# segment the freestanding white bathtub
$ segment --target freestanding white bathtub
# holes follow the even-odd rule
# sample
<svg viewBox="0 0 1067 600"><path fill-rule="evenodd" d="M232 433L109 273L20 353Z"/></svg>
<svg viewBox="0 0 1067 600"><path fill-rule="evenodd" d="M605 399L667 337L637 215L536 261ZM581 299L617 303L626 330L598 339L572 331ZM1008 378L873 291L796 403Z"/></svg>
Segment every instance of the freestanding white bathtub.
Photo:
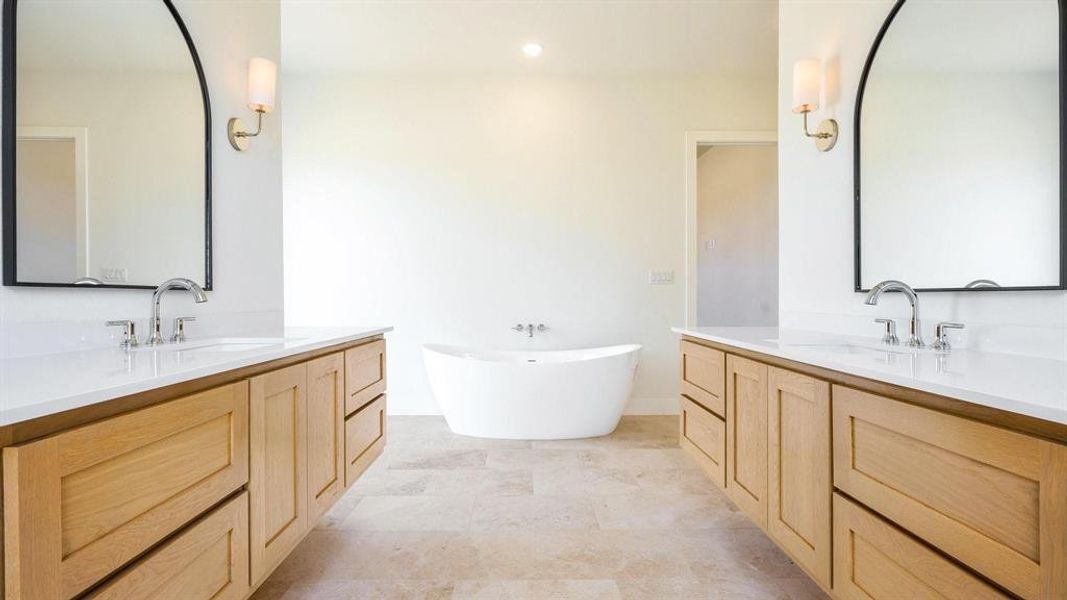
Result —
<svg viewBox="0 0 1067 600"><path fill-rule="evenodd" d="M590 349L558 351L486 351L446 345L429 344L424 346L424 359L432 390L451 430L458 434L477 437L512 439L567 439L606 435L615 429L631 393L641 345L627 345Z"/></svg>

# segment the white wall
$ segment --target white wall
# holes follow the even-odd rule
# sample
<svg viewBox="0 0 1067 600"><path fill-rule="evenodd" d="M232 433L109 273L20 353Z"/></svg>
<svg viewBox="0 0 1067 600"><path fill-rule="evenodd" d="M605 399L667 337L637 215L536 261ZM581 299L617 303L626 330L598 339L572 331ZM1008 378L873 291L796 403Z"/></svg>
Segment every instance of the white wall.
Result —
<svg viewBox="0 0 1067 600"><path fill-rule="evenodd" d="M774 145L726 145L707 148L697 159L698 241L698 326L777 326L778 305L777 234L778 225L777 150Z"/></svg>
<svg viewBox="0 0 1067 600"><path fill-rule="evenodd" d="M434 342L505 348L569 348L635 342L645 345L632 410L676 411L677 339L668 329L684 320L684 134L686 130L766 130L774 124L774 82L654 78L388 77L286 75L283 79L287 105L284 166L286 286L286 322L293 325L383 323L397 326L390 338L390 411L396 413L437 413L421 365L420 344ZM509 329L518 322L545 323L552 329L530 341ZM674 270L676 285L649 286L648 270Z"/></svg>
<svg viewBox="0 0 1067 600"><path fill-rule="evenodd" d="M248 59L253 56L280 58L280 12L277 0L233 0L225 2L178 0L176 4L198 48L211 94L213 123L214 291L209 293L209 303L194 306L186 294L174 294L164 308L168 314L193 314L205 317L191 326L191 334L236 333L280 328L282 324L281 160L281 106L266 120L265 131L245 154L232 151L226 139L226 120L232 116L249 117L245 102ZM149 313L150 291L44 289L2 287L0 291L0 354L42 350L46 347L109 344L103 320L130 317L146 322ZM150 135L145 141L148 149L153 140Z"/></svg>
<svg viewBox="0 0 1067 600"><path fill-rule="evenodd" d="M782 326L878 335L877 326L869 321L876 317L906 318L908 311L903 297L885 296L878 308L863 306L862 295L853 292L852 176L854 99L862 66L877 31L892 5L892 0L872 0L864 2L814 1L781 1L779 8L779 88L780 318ZM968 324L961 341L970 347L1067 358L1067 295L1063 292L988 292L984 293L930 293L922 295L923 322L927 340L938 320L959 320ZM791 113L791 70L795 59L820 57L828 65L828 84L822 108L813 118L837 117L842 134L834 150L821 154L802 134L800 117Z"/></svg>

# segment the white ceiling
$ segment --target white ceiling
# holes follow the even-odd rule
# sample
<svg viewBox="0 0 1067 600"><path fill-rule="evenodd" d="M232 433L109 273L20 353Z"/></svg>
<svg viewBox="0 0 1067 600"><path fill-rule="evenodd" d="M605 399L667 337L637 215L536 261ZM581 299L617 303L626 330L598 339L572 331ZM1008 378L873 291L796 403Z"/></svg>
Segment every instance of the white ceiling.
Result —
<svg viewBox="0 0 1067 600"><path fill-rule="evenodd" d="M689 74L775 76L777 66L777 0L572 0L568 1L462 0L367 1L363 0L282 0L282 68L288 72L323 72L482 74ZM546 47L541 57L533 61L522 54L521 45L536 40Z"/></svg>

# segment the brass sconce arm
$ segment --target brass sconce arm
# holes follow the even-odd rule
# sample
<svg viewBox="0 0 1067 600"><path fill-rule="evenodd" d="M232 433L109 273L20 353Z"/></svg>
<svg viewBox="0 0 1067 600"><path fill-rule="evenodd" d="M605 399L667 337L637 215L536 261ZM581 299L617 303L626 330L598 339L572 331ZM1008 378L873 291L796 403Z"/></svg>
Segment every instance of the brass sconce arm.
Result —
<svg viewBox="0 0 1067 600"><path fill-rule="evenodd" d="M814 132L809 131L808 120L809 109L801 111L803 118L803 127L805 136L814 139L818 150L822 152L828 151L834 147L838 138L838 125L836 119L827 119L820 122L816 131Z"/></svg>
<svg viewBox="0 0 1067 600"><path fill-rule="evenodd" d="M233 134L237 137L255 137L259 135L262 131L262 122L265 111L261 110L257 110L257 127L255 132L237 131Z"/></svg>

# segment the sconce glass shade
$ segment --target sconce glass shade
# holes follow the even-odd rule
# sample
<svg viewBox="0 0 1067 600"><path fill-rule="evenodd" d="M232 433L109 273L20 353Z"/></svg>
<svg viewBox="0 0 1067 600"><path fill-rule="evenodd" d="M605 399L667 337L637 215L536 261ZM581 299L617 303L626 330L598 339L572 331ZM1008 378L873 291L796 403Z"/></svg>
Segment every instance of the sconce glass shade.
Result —
<svg viewBox="0 0 1067 600"><path fill-rule="evenodd" d="M277 64L265 58L255 57L250 60L248 75L248 107L256 112L270 113L274 109L277 77Z"/></svg>
<svg viewBox="0 0 1067 600"><path fill-rule="evenodd" d="M793 67L793 94L792 109L794 113L802 113L816 110L819 105L821 81L821 62L816 59L804 59L796 61Z"/></svg>

